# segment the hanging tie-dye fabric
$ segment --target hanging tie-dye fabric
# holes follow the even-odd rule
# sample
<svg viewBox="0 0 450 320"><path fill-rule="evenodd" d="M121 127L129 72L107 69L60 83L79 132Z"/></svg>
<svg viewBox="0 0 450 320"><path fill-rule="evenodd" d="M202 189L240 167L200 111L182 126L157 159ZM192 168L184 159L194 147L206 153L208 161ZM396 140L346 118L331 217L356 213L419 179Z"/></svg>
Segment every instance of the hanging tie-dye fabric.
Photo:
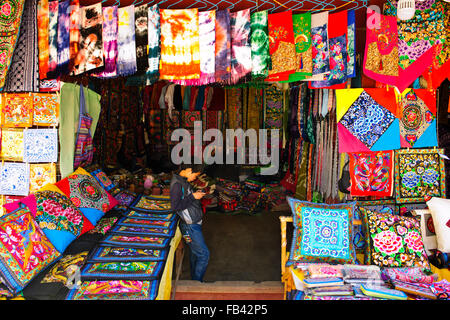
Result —
<svg viewBox="0 0 450 320"><path fill-rule="evenodd" d="M19 32L20 24L24 6L24 0L6 0L1 2L0 7L0 91L2 90L4 85L13 54Z"/></svg>
<svg viewBox="0 0 450 320"><path fill-rule="evenodd" d="M161 34L161 54L160 79L169 80L191 80L200 78L200 59L199 36L199 30L198 9L186 9L174 10L166 9L160 10Z"/></svg>
<svg viewBox="0 0 450 320"><path fill-rule="evenodd" d="M436 91L425 89L406 89L401 95L400 129L401 141L402 147L407 148L415 148L438 147L437 133L436 102Z"/></svg>
<svg viewBox="0 0 450 320"><path fill-rule="evenodd" d="M397 21L396 17L385 16L374 12L373 14L367 17L368 23L372 24L374 28L367 28L366 33L366 41L364 61L363 66L364 74L369 77L379 82L396 86L399 73L399 55L397 27Z"/></svg>
<svg viewBox="0 0 450 320"><path fill-rule="evenodd" d="M112 78L117 76L117 63L118 47L117 43L118 21L118 6L110 6L102 8L103 14L103 25L102 32L103 45L104 65L104 69L100 72L93 75L102 78Z"/></svg>
<svg viewBox="0 0 450 320"><path fill-rule="evenodd" d="M58 1L49 1L49 24L48 29L49 51L48 69L47 76L48 79L54 79L58 78L56 71L58 59L58 44L57 46L58 40Z"/></svg>
<svg viewBox="0 0 450 320"><path fill-rule="evenodd" d="M325 75L329 73L330 62L329 61L328 24L328 12L322 12L324 13L312 14L311 17L311 28L312 50L312 77L307 80L313 81L316 80L323 80Z"/></svg>
<svg viewBox="0 0 450 320"><path fill-rule="evenodd" d="M216 11L216 22L215 57L215 74L216 82L227 84L230 82L231 64L231 49L230 26L230 13L228 9Z"/></svg>
<svg viewBox="0 0 450 320"><path fill-rule="evenodd" d="M70 19L70 0L59 2L58 11L57 41L57 63L56 74L59 76L67 74L69 71L70 49L70 37L69 33Z"/></svg>
<svg viewBox="0 0 450 320"><path fill-rule="evenodd" d="M216 11L211 10L204 12L199 12L199 24L200 46L200 76L199 85L204 85L215 82L215 44L216 34L215 30L216 18Z"/></svg>
<svg viewBox="0 0 450 320"><path fill-rule="evenodd" d="M292 11L287 11L278 13L270 14L268 16L269 44L270 54L272 61L271 69L269 70L269 74L266 81L273 81L288 80L290 74L294 73L297 67L296 52L296 48L294 42L293 22L292 17Z"/></svg>
<svg viewBox="0 0 450 320"><path fill-rule="evenodd" d="M72 0L70 4L70 17L69 37L70 41L69 50L69 54L70 58L69 63L69 72L73 72L73 68L75 64L75 60L77 56L80 49L80 41L81 37L80 28L81 21L80 20L80 12L81 12L79 0Z"/></svg>
<svg viewBox="0 0 450 320"><path fill-rule="evenodd" d="M355 10L348 10L347 21L348 26L347 29L347 77L352 78L356 76L356 61L355 52L356 48L355 39L356 28L355 17Z"/></svg>
<svg viewBox="0 0 450 320"><path fill-rule="evenodd" d="M394 153L393 151L383 151L379 152L349 153L349 168L351 181L350 194L353 196L359 196L364 197L369 196L388 197L392 196L393 191L394 169L393 163Z"/></svg>
<svg viewBox="0 0 450 320"><path fill-rule="evenodd" d="M101 3L93 5L84 7L81 8L81 16L80 33L81 37L80 42L80 49L74 62L73 73L75 76L98 68L103 66L103 52L102 29L103 20L102 7Z"/></svg>
<svg viewBox="0 0 450 320"><path fill-rule="evenodd" d="M118 75L124 76L128 76L136 73L137 69L136 54L135 43L134 12L134 4L126 7L118 8L118 34L117 36L118 46L117 69Z"/></svg>
<svg viewBox="0 0 450 320"><path fill-rule="evenodd" d="M289 75L289 82L293 82L303 80L311 76L312 74L312 59L311 36L311 14L309 11L308 13L300 14L293 15L293 22L295 41L296 51L297 65L296 72Z"/></svg>
<svg viewBox="0 0 450 320"><path fill-rule="evenodd" d="M137 72L142 74L145 73L148 67L148 56L147 52L148 38L148 4L144 4L135 8L135 30L136 52L137 68Z"/></svg>
<svg viewBox="0 0 450 320"><path fill-rule="evenodd" d="M150 85L157 81L159 77L160 49L160 14L158 4L148 8L148 51L149 67L146 74L147 76L147 85Z"/></svg>
<svg viewBox="0 0 450 320"><path fill-rule="evenodd" d="M36 1L26 0L23 11L19 34L14 52L4 86L4 91L11 92L39 92L39 60L38 41L37 36L38 32L37 27L37 5Z"/></svg>
<svg viewBox="0 0 450 320"><path fill-rule="evenodd" d="M38 14L37 18L38 28L38 35L39 57L39 76L41 80L47 77L48 68L49 50L49 36L48 32L49 28L49 0L39 0L38 7Z"/></svg>
<svg viewBox="0 0 450 320"><path fill-rule="evenodd" d="M347 17L347 11L343 11L329 14L328 32L329 48L329 66L330 72L326 75L322 81L313 81L309 82L311 88L324 88L328 87L337 88L345 88L345 83L347 79L347 41L346 37L348 28ZM340 86L335 86L340 84Z"/></svg>
<svg viewBox="0 0 450 320"><path fill-rule="evenodd" d="M250 26L251 30L250 39L252 62L252 78L264 78L268 76L268 71L270 62L269 47L268 24L268 11L259 11L261 12L256 12L251 15L251 24Z"/></svg>
<svg viewBox="0 0 450 320"><path fill-rule="evenodd" d="M250 9L248 9L235 12L230 14L231 49L231 83L233 84L237 83L241 79L246 77L251 73L252 67L251 48L249 39L250 31Z"/></svg>

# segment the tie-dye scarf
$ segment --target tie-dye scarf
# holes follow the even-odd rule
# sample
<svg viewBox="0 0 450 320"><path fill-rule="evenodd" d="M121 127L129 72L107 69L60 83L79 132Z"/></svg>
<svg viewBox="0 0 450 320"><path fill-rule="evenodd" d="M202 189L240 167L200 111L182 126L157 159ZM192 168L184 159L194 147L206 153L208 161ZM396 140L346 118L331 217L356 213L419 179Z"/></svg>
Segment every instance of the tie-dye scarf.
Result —
<svg viewBox="0 0 450 320"><path fill-rule="evenodd" d="M81 34L80 49L74 63L73 73L76 75L99 68L103 66L103 51L102 28L102 7L101 3L84 7L81 8L81 19L80 32Z"/></svg>
<svg viewBox="0 0 450 320"><path fill-rule="evenodd" d="M252 78L264 78L268 76L268 72L270 60L269 49L268 24L268 11L262 11L260 12L256 12L251 15L251 22L250 29L251 27L250 42L251 46L252 66Z"/></svg>
<svg viewBox="0 0 450 320"><path fill-rule="evenodd" d="M137 68L137 72L141 74L145 73L148 67L148 56L147 52L148 38L148 6L149 5L145 4L135 8L135 30L136 52Z"/></svg>
<svg viewBox="0 0 450 320"><path fill-rule="evenodd" d="M246 9L230 14L231 45L231 83L233 84L237 83L240 79L244 78L251 74L252 66L251 48L249 40L250 30L250 9Z"/></svg>
<svg viewBox="0 0 450 320"><path fill-rule="evenodd" d="M49 4L49 26L48 30L49 48L49 55L48 66L47 79L57 79L56 69L58 60L58 48L57 44L58 40L58 1L50 1Z"/></svg>
<svg viewBox="0 0 450 320"><path fill-rule="evenodd" d="M199 30L198 9L186 9L174 10L166 9L160 10L161 34L161 56L160 79L169 80L191 80L200 78L200 57L199 34Z"/></svg>
<svg viewBox="0 0 450 320"><path fill-rule="evenodd" d="M136 53L135 44L134 9L134 5L129 5L131 6L123 7L118 9L118 37L117 35L118 46L117 69L118 75L124 76L128 76L134 74L137 70Z"/></svg>
<svg viewBox="0 0 450 320"><path fill-rule="evenodd" d="M16 44L20 26L22 14L24 6L24 0L20 1L2 1L0 5L0 90L3 89L4 84L14 50Z"/></svg>
<svg viewBox="0 0 450 320"><path fill-rule="evenodd" d="M158 4L148 8L148 44L149 50L148 55L149 63L149 67L147 71L147 85L150 85L157 81L159 77L160 48L160 14Z"/></svg>
<svg viewBox="0 0 450 320"><path fill-rule="evenodd" d="M292 11L285 11L287 12L276 13L268 15L269 31L269 46L272 62L272 67L269 71L269 75L266 81L273 81L288 80L289 75L295 72L297 63L295 58L296 56L296 51L294 41Z"/></svg>
<svg viewBox="0 0 450 320"><path fill-rule="evenodd" d="M37 18L38 24L38 36L39 58L39 76L41 80L47 77L48 68L49 50L48 30L49 26L49 0L40 0L38 4L38 14Z"/></svg>
<svg viewBox="0 0 450 320"><path fill-rule="evenodd" d="M117 76L117 65L116 63L118 51L117 44L118 20L118 6L110 6L108 7L103 7L103 43L104 65L104 70L93 75L102 78L112 78Z"/></svg>
<svg viewBox="0 0 450 320"><path fill-rule="evenodd" d="M69 72L69 67L70 53L69 49L70 45L70 37L69 33L70 19L70 15L69 10L70 2L71 1L68 0L59 2L58 12L57 43L57 68L56 72L58 76L64 75Z"/></svg>
<svg viewBox="0 0 450 320"><path fill-rule="evenodd" d="M72 72L75 62L75 60L78 54L80 46L80 40L81 36L80 31L80 5L79 0L72 0L70 4L71 9L70 12L70 22L69 37L70 41L69 52L70 59L69 64L69 72Z"/></svg>
<svg viewBox="0 0 450 320"><path fill-rule="evenodd" d="M218 11L216 13L216 31L215 54L215 74L216 82L227 84L230 82L231 64L231 49L230 26L230 13L228 9L224 10Z"/></svg>

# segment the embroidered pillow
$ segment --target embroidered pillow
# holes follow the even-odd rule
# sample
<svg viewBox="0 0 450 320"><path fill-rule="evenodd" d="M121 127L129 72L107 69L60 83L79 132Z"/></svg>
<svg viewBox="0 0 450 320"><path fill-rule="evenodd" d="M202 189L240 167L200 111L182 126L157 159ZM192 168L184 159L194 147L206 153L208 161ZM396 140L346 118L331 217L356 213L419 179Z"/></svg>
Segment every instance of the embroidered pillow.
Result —
<svg viewBox="0 0 450 320"><path fill-rule="evenodd" d="M442 252L446 253L450 253L450 199L446 199L434 197L426 203L431 213L434 227L436 235L437 245L437 249Z"/></svg>
<svg viewBox="0 0 450 320"><path fill-rule="evenodd" d="M115 187L114 183L112 182L106 174L105 172L100 169L94 170L96 171L91 172L91 174L103 188L107 191L109 191Z"/></svg>
<svg viewBox="0 0 450 320"><path fill-rule="evenodd" d="M87 171L80 167L72 174L55 184L67 197L69 197L73 204L80 209L86 218L95 226L102 216L118 204L118 201L111 196L106 190L101 187L94 177L90 175Z"/></svg>
<svg viewBox="0 0 450 320"><path fill-rule="evenodd" d="M421 234L419 221L415 218L375 212L364 208L360 208L367 231L366 238L368 245L368 260L365 264L373 264L382 267L420 267L430 269Z"/></svg>
<svg viewBox="0 0 450 320"><path fill-rule="evenodd" d="M353 235L353 217L356 202L341 204L330 205L326 204L320 204L297 200L293 198L287 197L288 202L291 208L293 216L294 230L289 259L287 265L290 265L296 262L318 262L322 263L353 264L356 262L356 253L354 248L352 239Z"/></svg>
<svg viewBox="0 0 450 320"><path fill-rule="evenodd" d="M0 219L0 276L10 291L15 294L22 290L35 276L50 264L57 260L60 256L60 254L45 235L33 218L29 209L25 207L21 207L5 216Z"/></svg>

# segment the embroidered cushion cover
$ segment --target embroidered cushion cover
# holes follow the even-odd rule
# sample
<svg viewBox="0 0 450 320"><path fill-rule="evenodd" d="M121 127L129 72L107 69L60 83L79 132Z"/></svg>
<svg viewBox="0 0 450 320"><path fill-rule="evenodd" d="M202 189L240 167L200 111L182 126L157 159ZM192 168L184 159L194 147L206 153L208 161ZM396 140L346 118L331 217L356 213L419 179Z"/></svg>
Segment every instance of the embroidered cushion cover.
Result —
<svg viewBox="0 0 450 320"><path fill-rule="evenodd" d="M103 188L107 191L109 191L115 187L114 183L112 182L106 174L105 172L100 169L94 170L96 171L91 172L91 174Z"/></svg>
<svg viewBox="0 0 450 320"><path fill-rule="evenodd" d="M437 249L442 252L446 253L450 252L450 199L446 199L433 197L431 200L427 201L427 204L431 213L435 230L437 243Z"/></svg>
<svg viewBox="0 0 450 320"><path fill-rule="evenodd" d="M75 206L79 208L90 222L95 226L102 216L118 204L118 201L111 196L106 190L102 188L96 180L87 171L80 167L72 174L55 184L66 196L68 196Z"/></svg>
<svg viewBox="0 0 450 320"><path fill-rule="evenodd" d="M0 275L7 287L15 294L22 290L37 274L50 264L55 261L60 257L60 253L54 247L33 218L30 211L26 207L22 207L5 216L0 221Z"/></svg>
<svg viewBox="0 0 450 320"><path fill-rule="evenodd" d="M430 269L427 256L424 247L420 230L420 224L418 220L414 218L375 212L364 208L360 208L363 221L366 227L366 240L369 245L368 247L367 264L373 264L382 267L420 267Z"/></svg>
<svg viewBox="0 0 450 320"><path fill-rule="evenodd" d="M292 210L294 226L294 231L288 264L289 266L295 262L316 262L346 264L344 263L354 264L356 260L356 253L354 248L352 239L353 233L353 217L356 202L343 204L330 205L313 203L299 200L290 197L286 197Z"/></svg>

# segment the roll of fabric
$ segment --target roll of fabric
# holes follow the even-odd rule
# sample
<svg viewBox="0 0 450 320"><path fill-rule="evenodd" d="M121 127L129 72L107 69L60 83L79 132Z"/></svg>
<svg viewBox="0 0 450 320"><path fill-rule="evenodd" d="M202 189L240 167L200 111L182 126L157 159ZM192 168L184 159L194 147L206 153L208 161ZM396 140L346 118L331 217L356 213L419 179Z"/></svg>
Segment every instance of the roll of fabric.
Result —
<svg viewBox="0 0 450 320"><path fill-rule="evenodd" d="M166 9L160 10L161 36L161 52L160 79L169 80L192 80L200 78L200 58L198 9L184 9L174 10Z"/></svg>
<svg viewBox="0 0 450 320"><path fill-rule="evenodd" d="M57 46L58 38L58 1L49 1L49 25L48 29L49 49L49 55L48 66L47 79L56 79L57 75L56 70L58 58L58 44Z"/></svg>
<svg viewBox="0 0 450 320"><path fill-rule="evenodd" d="M250 9L247 9L232 13L231 12L230 19L231 45L231 83L236 84L241 79L246 77L251 74L252 66L252 61L250 41Z"/></svg>
<svg viewBox="0 0 450 320"><path fill-rule="evenodd" d="M149 65L147 49L148 43L148 6L146 3L135 8L135 33L136 49L137 71L138 74L144 74L147 70Z"/></svg>
<svg viewBox="0 0 450 320"><path fill-rule="evenodd" d="M24 7L24 0L20 1L6 1L2 2L2 6L0 8L0 57L1 55L0 64L0 91L3 90L7 74L9 70L11 61L18 37L22 14Z"/></svg>
<svg viewBox="0 0 450 320"><path fill-rule="evenodd" d="M268 25L268 11L259 11L261 12L256 12L251 15L251 22L250 29L251 27L250 42L251 47L252 67L252 78L264 78L268 76L268 73L270 61L269 48Z"/></svg>
<svg viewBox="0 0 450 320"><path fill-rule="evenodd" d="M49 36L48 32L49 28L49 0L39 0L38 7L38 15L37 19L38 27L38 35L39 57L39 75L40 79L46 79L48 70L49 50Z"/></svg>
<svg viewBox="0 0 450 320"><path fill-rule="evenodd" d="M70 41L69 50L70 57L69 64L69 72L72 72L75 62L75 60L78 54L80 46L80 41L81 37L80 28L81 21L80 20L80 5L79 0L72 0L70 4L70 17L69 37Z"/></svg>
<svg viewBox="0 0 450 320"><path fill-rule="evenodd" d="M231 70L231 49L230 26L230 13L228 9L216 11L216 22L215 27L216 31L215 48L215 76L216 82L227 84L230 82Z"/></svg>
<svg viewBox="0 0 450 320"><path fill-rule="evenodd" d="M117 63L118 47L117 43L118 21L118 6L102 7L103 21L102 33L103 45L104 65L104 69L98 73L94 73L93 75L101 78L113 78L117 76Z"/></svg>
<svg viewBox="0 0 450 320"><path fill-rule="evenodd" d="M117 73L121 76L128 76L136 73L137 69L136 53L135 44L134 9L134 5L130 5L130 6L118 8L118 33L117 38L118 46L117 69Z"/></svg>
<svg viewBox="0 0 450 320"><path fill-rule="evenodd" d="M57 65L56 72L57 76L64 75L69 73L70 48L70 37L69 33L70 19L70 9L69 11L70 1L66 0L64 1L60 1L58 7L58 15L57 38Z"/></svg>

